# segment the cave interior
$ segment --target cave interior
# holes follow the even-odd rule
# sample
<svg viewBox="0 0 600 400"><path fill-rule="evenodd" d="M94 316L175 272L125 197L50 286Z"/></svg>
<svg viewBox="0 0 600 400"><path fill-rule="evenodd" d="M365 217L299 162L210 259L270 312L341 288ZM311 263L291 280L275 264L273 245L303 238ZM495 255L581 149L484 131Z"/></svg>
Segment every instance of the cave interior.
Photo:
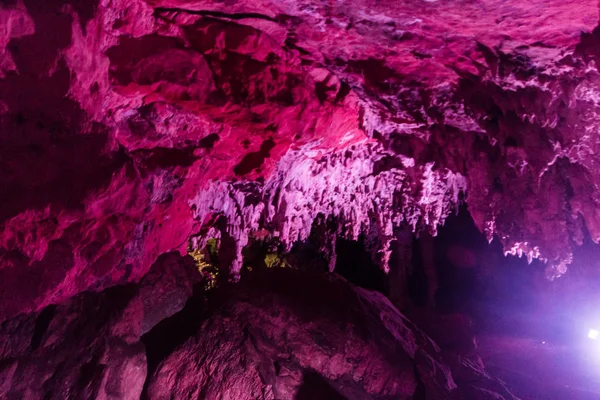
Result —
<svg viewBox="0 0 600 400"><path fill-rule="evenodd" d="M328 400L600 400L600 4L593 0L4 0L0 2L0 399L55 400L71 399Z"/></svg>

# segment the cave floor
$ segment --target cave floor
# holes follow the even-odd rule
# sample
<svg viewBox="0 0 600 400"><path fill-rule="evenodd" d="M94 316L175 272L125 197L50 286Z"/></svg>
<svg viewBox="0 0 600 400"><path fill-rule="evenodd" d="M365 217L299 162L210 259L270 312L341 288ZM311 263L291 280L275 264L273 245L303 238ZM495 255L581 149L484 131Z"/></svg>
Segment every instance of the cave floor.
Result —
<svg viewBox="0 0 600 400"><path fill-rule="evenodd" d="M477 337L479 350L488 371L506 382L513 392L524 400L563 400L567 399L580 400L600 400L600 355L591 348L585 348L575 349L569 346L559 346L531 339L515 337L505 335L483 334Z"/></svg>

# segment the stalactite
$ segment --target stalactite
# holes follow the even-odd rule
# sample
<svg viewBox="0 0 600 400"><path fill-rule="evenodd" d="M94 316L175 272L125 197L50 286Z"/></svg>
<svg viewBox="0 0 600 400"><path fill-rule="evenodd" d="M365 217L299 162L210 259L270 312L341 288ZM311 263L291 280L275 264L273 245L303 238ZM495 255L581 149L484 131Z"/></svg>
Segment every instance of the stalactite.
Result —
<svg viewBox="0 0 600 400"><path fill-rule="evenodd" d="M227 231L236 239L237 253L233 271L239 272L242 261L241 251L252 232L267 229L284 244L286 250L290 250L294 243L306 241L318 216L335 218L337 225L337 235L356 240L361 233L366 235L375 260L387 271L395 227L408 226L413 230L428 228L434 232L450 213L458 209L460 194L466 192L466 179L460 175L446 170L433 170L430 163L423 168L411 167L410 160L402 159L410 166L403 170L398 169L377 171L375 167L378 160L389 155L377 143L365 142L321 157L309 150L292 151L283 157L273 175L263 184L257 182L243 186L225 182L216 182L200 192L189 204L195 209L195 218L202 221L215 214L224 216L227 220Z"/></svg>

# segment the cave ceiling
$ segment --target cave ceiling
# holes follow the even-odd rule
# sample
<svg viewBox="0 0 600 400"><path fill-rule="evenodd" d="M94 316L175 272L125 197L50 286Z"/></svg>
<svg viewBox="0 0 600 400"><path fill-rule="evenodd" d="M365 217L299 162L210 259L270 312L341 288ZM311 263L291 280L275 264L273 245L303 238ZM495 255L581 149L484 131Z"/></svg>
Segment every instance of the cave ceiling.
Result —
<svg viewBox="0 0 600 400"><path fill-rule="evenodd" d="M185 253L191 238L199 242L215 235L234 241L230 270L234 277L241 267L242 250L251 236L266 230L288 248L306 239L319 220L335 220L331 234L353 238L364 233L385 270L396 226L434 233L447 216L465 203L477 227L490 239L498 237L506 252L546 260L552 277L566 272L574 248L587 237L600 241L599 182L600 95L598 5L595 0L454 1L298 0L215 1L137 0L64 1L10 0L0 3L0 300L3 317L36 309L87 290L140 279L161 254L175 250Z"/></svg>

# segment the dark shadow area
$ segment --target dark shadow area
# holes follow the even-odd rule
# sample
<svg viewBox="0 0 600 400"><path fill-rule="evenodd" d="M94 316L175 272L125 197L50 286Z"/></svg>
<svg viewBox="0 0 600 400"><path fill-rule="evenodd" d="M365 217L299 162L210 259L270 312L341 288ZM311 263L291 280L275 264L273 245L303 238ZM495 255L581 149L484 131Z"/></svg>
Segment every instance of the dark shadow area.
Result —
<svg viewBox="0 0 600 400"><path fill-rule="evenodd" d="M438 281L435 297L435 308L443 314L458 313L469 315L474 321L479 330L494 331L519 335L537 335L544 324L539 318L543 318L536 309L537 301L536 296L540 285L544 285L544 264L535 260L529 265L525 257L504 256L500 242L496 239L489 244L485 237L476 227L467 209L463 207L458 214L450 216L435 239L435 264Z"/></svg>
<svg viewBox="0 0 600 400"><path fill-rule="evenodd" d="M62 239L49 242L48 250L43 259L32 263L28 266L28 259L18 251L10 251L0 250L0 261L6 268L0 269L0 281L7 283L0 290L0 302L3 306L0 311L0 315L6 318L15 316L22 311L24 305L30 305L35 301L36 297L59 284L64 278L68 271L73 266L74 258L72 246Z"/></svg>
<svg viewBox="0 0 600 400"><path fill-rule="evenodd" d="M28 11L32 15L36 14L39 15L50 15L59 11L63 6L68 4L78 14L84 35L86 32L86 28L87 24L93 17L97 9L99 1L97 0L50 0L41 2L36 0L25 0L24 3Z"/></svg>
<svg viewBox="0 0 600 400"><path fill-rule="evenodd" d="M127 85L132 82L136 82L136 76L139 81L140 67L140 63L145 60L173 49L183 48L183 45L179 39L152 34L138 38L120 37L118 45L112 47L107 50L106 54L110 61L110 76L114 83L121 85Z"/></svg>
<svg viewBox="0 0 600 400"><path fill-rule="evenodd" d="M597 64L600 59L600 26L598 26L591 32L582 32L580 42L576 47L576 54L580 56L595 59Z"/></svg>
<svg viewBox="0 0 600 400"><path fill-rule="evenodd" d="M203 138L199 141L199 147L204 149L211 150L214 146L220 139L219 135L215 133L212 133Z"/></svg>
<svg viewBox="0 0 600 400"><path fill-rule="evenodd" d="M251 172L256 169L260 168L266 158L270 157L270 152L275 146L275 142L271 139L267 139L262 143L259 151L249 153L243 157L239 164L236 165L233 170L236 175L241 176L245 175Z"/></svg>
<svg viewBox="0 0 600 400"><path fill-rule="evenodd" d="M418 238L414 238L412 246L413 255L412 260L412 270L408 276L407 283L407 294L410 299L412 304L417 307L422 307L427 305L428 295L428 289L429 283L426 276L422 253L420 249Z"/></svg>
<svg viewBox="0 0 600 400"><path fill-rule="evenodd" d="M304 373L302 384L294 400L346 400L346 398L335 390L324 377L315 372L309 371Z"/></svg>
<svg viewBox="0 0 600 400"><path fill-rule="evenodd" d="M427 399L427 395L425 386L423 382L420 377L420 374L416 365L415 364L414 371L415 377L417 377L417 386L413 395L413 400L425 400Z"/></svg>
<svg viewBox="0 0 600 400"><path fill-rule="evenodd" d="M0 223L24 210L40 208L49 204L61 208L79 207L83 198L91 190L103 187L117 169L127 161L123 154L106 152L108 133L105 127L96 123L88 123L85 113L77 102L69 96L72 73L62 58L61 51L71 45L72 16L62 7L68 3L78 13L83 27L96 11L97 1L77 1L53 0L46 1L26 0L24 5L34 21L35 33L10 39L7 47L17 67L17 72L9 71L4 79L0 79L0 97L8 108L0 117L0 187Z"/></svg>
<svg viewBox="0 0 600 400"><path fill-rule="evenodd" d="M204 286L200 283L195 285L193 296L189 298L182 310L170 317L163 320L155 326L147 333L140 338L146 349L147 365L147 376L151 377L161 361L175 350L177 346L183 343L193 335L204 320L205 315L207 310L206 305L206 298L204 295ZM141 396L142 399L148 399L147 393L149 380L147 377Z"/></svg>
<svg viewBox="0 0 600 400"><path fill-rule="evenodd" d="M46 332L56 312L56 305L51 305L42 310L37 318L35 323L34 330L32 338L30 347L32 351L35 351L40 345L44 335Z"/></svg>
<svg viewBox="0 0 600 400"><path fill-rule="evenodd" d="M365 247L364 238L361 236L358 241L349 240L338 237L336 244L336 252L337 256L335 268L335 272L341 275L350 282L358 286L386 294L386 276L380 267L373 262L371 255Z"/></svg>
<svg viewBox="0 0 600 400"><path fill-rule="evenodd" d="M292 266L305 270L326 272L329 271L331 260L331 251L335 251L334 246L336 239L335 233L337 230L337 221L332 217L326 219L322 214L319 214L312 225L309 237L304 242L296 242L287 255L288 260Z"/></svg>
<svg viewBox="0 0 600 400"><path fill-rule="evenodd" d="M446 313L458 312L470 314L474 313L473 302L480 301L484 293L481 267L483 257L477 256L481 253L498 253L498 256L502 256L502 249L489 246L484 236L476 227L466 208L462 208L458 214L449 217L446 224L441 228L438 235L435 239L435 262L439 285L435 294L435 305L439 312Z"/></svg>

